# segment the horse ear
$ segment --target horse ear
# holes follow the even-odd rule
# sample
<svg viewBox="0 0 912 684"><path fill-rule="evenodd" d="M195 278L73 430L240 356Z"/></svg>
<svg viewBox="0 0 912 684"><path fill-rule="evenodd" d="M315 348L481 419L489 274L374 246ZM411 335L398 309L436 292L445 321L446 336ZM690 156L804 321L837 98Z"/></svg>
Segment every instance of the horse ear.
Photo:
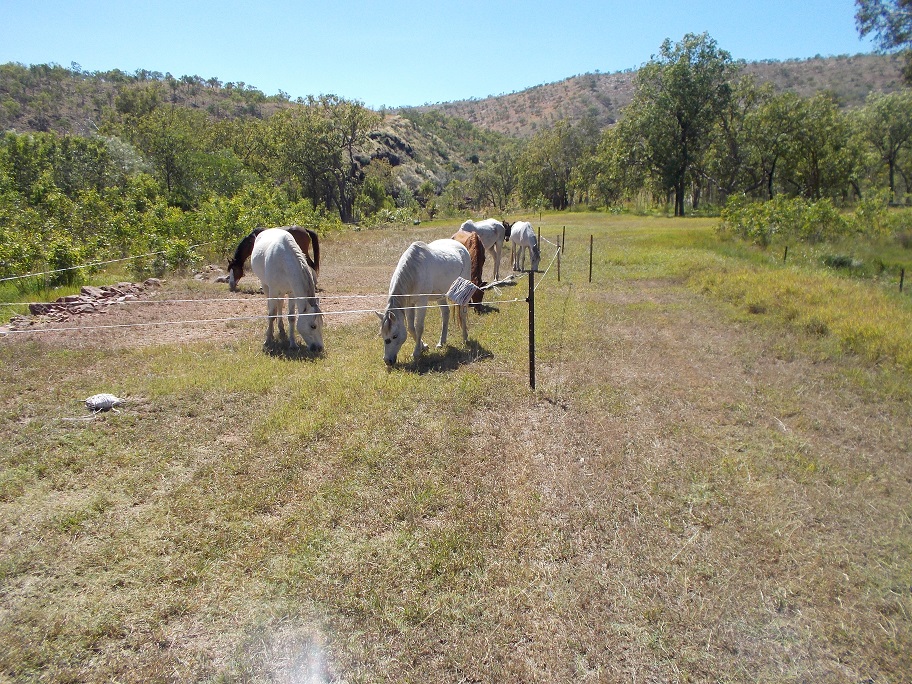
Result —
<svg viewBox="0 0 912 684"><path fill-rule="evenodd" d="M383 319L383 312L379 311L375 311L376 316L382 321Z"/></svg>

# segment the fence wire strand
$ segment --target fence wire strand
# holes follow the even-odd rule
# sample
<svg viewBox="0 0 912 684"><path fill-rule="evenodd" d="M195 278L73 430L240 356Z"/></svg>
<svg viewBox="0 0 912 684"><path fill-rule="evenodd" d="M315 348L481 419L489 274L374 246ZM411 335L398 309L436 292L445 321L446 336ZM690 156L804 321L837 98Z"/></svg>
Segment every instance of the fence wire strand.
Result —
<svg viewBox="0 0 912 684"><path fill-rule="evenodd" d="M128 261L149 256L164 254L168 250L161 250L128 257L96 262L46 271L21 275L11 276L0 278L0 282L6 282L16 280L45 276L68 271L81 269L121 262ZM188 246L187 249L192 249L213 244L217 241L210 241Z"/></svg>
<svg viewBox="0 0 912 684"><path fill-rule="evenodd" d="M222 317L201 319L141 322L84 326L70 326L48 327L26 330L13 329L0 332L0 337L19 334L35 334L55 332L73 332L97 330L186 325L251 321L284 318L285 314L280 316L258 315ZM127 299L120 301L104 302L104 306L134 304L170 304L199 303L212 304L258 302L273 300L284 300L284 297L272 298L230 298L189 299ZM358 299L380 299L389 297L388 293L378 294L325 295L317 295L316 299L327 300ZM18 278L35 277L57 272L139 258L135 256L121 259L39 273L0 279L1 282ZM337 311L322 311L323 316L336 316L374 313L376 309L352 309ZM22 302L18 303L1 303L6 306L53 305L77 304L80 302ZM546 279L562 248L557 244L557 249L542 277L532 291L536 291ZM489 305L500 304L526 303L528 299L522 298L490 300L484 303ZM441 305L435 303L417 306L396 307L402 310L432 309ZM445 293L419 293L408 297L440 297ZM516 277L516 282L526 277L529 273L522 273ZM153 252L142 256L158 254L163 252ZM201 243L193 248L212 243Z"/></svg>

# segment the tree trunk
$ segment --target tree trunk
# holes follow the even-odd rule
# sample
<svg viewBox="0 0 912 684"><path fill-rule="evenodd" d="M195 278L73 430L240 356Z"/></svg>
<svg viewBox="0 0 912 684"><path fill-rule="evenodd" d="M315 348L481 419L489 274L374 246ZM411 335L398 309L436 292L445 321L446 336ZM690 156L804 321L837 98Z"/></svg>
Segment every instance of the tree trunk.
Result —
<svg viewBox="0 0 912 684"><path fill-rule="evenodd" d="M675 187L675 198L674 217L682 217L685 215L684 210L684 205L685 189L683 181L679 181Z"/></svg>
<svg viewBox="0 0 912 684"><path fill-rule="evenodd" d="M895 160L890 158L889 165L889 180L890 200L890 204L893 204L895 201Z"/></svg>

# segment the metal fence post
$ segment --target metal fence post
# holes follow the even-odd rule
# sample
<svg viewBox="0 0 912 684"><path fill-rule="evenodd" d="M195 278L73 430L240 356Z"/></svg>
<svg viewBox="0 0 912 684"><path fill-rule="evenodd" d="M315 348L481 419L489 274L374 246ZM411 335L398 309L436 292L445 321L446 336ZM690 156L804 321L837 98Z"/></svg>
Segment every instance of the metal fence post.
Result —
<svg viewBox="0 0 912 684"><path fill-rule="evenodd" d="M536 386L535 373L535 343L534 338L535 334L534 293L534 270L528 271L529 279L529 292L527 300L529 307L529 377L530 387L534 390Z"/></svg>
<svg viewBox="0 0 912 684"><path fill-rule="evenodd" d="M589 267L589 283L593 282L592 281L592 274L593 252L593 235L590 235L590 244Z"/></svg>

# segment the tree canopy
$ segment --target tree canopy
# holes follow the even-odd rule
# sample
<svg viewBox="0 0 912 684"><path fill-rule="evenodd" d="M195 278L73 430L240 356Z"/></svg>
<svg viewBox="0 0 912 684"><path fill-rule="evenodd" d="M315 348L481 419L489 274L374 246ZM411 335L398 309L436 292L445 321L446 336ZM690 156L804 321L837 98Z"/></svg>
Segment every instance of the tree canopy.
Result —
<svg viewBox="0 0 912 684"><path fill-rule="evenodd" d="M902 51L905 55L904 77L907 84L912 85L912 0L856 0L856 24L862 38L873 33L877 46L884 51Z"/></svg>
<svg viewBox="0 0 912 684"><path fill-rule="evenodd" d="M734 70L730 54L719 48L714 40L705 34L688 34L677 45L666 39L659 54L641 69L636 80L636 92L621 124L626 129L629 142L635 149L634 161L644 167L663 191L674 194L674 215L683 216L687 185L698 173L697 164L710 143L710 132L731 96L731 80Z"/></svg>

